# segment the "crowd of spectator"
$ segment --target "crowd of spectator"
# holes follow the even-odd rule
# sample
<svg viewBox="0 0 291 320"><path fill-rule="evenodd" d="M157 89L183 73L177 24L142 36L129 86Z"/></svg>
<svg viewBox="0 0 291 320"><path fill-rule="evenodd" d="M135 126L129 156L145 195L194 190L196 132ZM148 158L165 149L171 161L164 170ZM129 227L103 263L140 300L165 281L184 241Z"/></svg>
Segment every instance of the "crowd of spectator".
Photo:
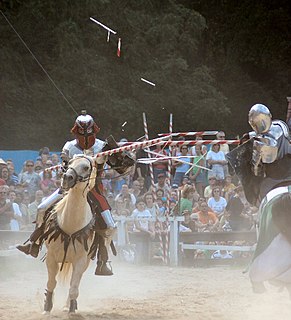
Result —
<svg viewBox="0 0 291 320"><path fill-rule="evenodd" d="M48 148L46 147L39 151L39 156L35 159L27 159L23 165L21 172L15 172L14 164L12 159L0 159L0 230L11 230L15 231L22 230L34 230L33 222L36 220L37 207L45 198L49 196L60 186L61 176L60 172L50 171L45 171L45 169L61 163L58 154L51 154Z"/></svg>
<svg viewBox="0 0 291 320"><path fill-rule="evenodd" d="M167 214L184 216L184 221L180 227L180 232L198 231L198 232L250 230L253 226L257 208L251 207L246 200L243 189L236 179L229 174L227 162L225 155L229 150L229 146L225 144L215 144L211 146L197 145L190 147L183 145L172 150L174 156L183 156L172 161L170 180L167 178L168 160L162 159L168 152L159 146L153 150L153 156L159 159L153 163L153 172L154 182L151 181L149 166L138 162L132 169L129 175L120 175L109 167L105 167L102 173L103 184L106 197L112 209L113 217L133 217L134 222L127 222L128 231L147 233L153 239L157 233L168 233L167 224L158 220L146 221L138 218L151 218L162 217ZM20 173L15 171L13 161L9 159L0 159L0 230L33 230L33 223L36 218L37 206L60 186L61 176L58 172L44 170L61 163L58 154L49 152L49 148L45 147L40 150L37 159L26 160ZM138 158L147 156L143 150L138 150L135 156ZM217 134L217 139L225 139L225 135L222 131ZM196 139L202 139L199 135Z"/></svg>

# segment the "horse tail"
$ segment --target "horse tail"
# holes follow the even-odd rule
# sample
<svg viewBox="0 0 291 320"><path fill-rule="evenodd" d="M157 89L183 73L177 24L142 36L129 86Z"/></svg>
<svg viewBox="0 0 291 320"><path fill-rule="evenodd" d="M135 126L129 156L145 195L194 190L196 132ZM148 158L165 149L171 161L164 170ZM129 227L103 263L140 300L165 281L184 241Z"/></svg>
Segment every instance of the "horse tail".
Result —
<svg viewBox="0 0 291 320"><path fill-rule="evenodd" d="M58 274L58 282L59 282L63 285L64 285L68 284L71 278L72 270L72 263L70 262L65 262L63 265L62 272L61 270ZM60 269L61 267L61 263L59 267Z"/></svg>

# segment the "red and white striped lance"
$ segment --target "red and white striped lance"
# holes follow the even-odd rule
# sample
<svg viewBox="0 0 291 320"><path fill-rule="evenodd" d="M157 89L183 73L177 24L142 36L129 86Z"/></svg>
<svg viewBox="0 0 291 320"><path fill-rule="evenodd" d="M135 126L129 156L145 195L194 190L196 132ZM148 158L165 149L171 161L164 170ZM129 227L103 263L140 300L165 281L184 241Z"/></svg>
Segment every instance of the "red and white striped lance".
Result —
<svg viewBox="0 0 291 320"><path fill-rule="evenodd" d="M215 135L219 132L217 131L199 131L195 132L187 132L169 133L161 133L157 135L160 136L164 136L171 135L173 137L177 137L194 136L198 136L211 135Z"/></svg>
<svg viewBox="0 0 291 320"><path fill-rule="evenodd" d="M60 164L47 168L44 169L45 172L48 172L57 171L55 172L59 171L63 171L63 166Z"/></svg>
<svg viewBox="0 0 291 320"><path fill-rule="evenodd" d="M137 149L150 147L155 145L159 143L164 141L164 140L169 138L169 136L164 136L166 137L162 137L146 141L140 142L136 142L129 145L122 146L117 148L106 151L101 152L96 155L96 159L97 158L118 153L125 151L131 151Z"/></svg>
<svg viewBox="0 0 291 320"><path fill-rule="evenodd" d="M233 144L235 145L240 143L240 140L190 140L188 141L164 141L156 143L156 145L171 146L178 146L187 145L191 146L196 145L204 145L223 144Z"/></svg>

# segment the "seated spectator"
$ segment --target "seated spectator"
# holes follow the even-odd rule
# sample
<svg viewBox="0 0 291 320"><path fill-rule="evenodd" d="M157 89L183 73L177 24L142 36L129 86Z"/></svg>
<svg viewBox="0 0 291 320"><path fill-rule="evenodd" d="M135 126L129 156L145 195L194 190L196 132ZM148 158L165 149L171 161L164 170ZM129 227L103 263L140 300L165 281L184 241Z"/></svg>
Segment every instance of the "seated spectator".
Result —
<svg viewBox="0 0 291 320"><path fill-rule="evenodd" d="M225 178L224 171L224 167L227 163L224 153L220 150L220 145L218 144L213 144L211 150L207 153L206 158L208 167L212 170L212 175L215 176L218 181L223 182Z"/></svg>
<svg viewBox="0 0 291 320"><path fill-rule="evenodd" d="M246 212L247 207L244 204L246 200L245 199L243 188L240 184L235 190L235 195L230 198L226 207L226 211L229 215L228 219L230 226L233 231L237 231L248 230L250 229L251 222L251 218Z"/></svg>
<svg viewBox="0 0 291 320"><path fill-rule="evenodd" d="M130 189L130 192L134 195L136 199L140 197L141 196L141 192L140 185L139 181L135 180L132 183L132 189Z"/></svg>
<svg viewBox="0 0 291 320"><path fill-rule="evenodd" d="M28 190L31 200L32 201L34 200L34 196L36 191L40 188L40 181L41 179L39 175L35 172L34 171L34 162L31 160L27 160L25 163L25 167L26 171L20 174L19 180L19 184L21 184L24 188Z"/></svg>
<svg viewBox="0 0 291 320"><path fill-rule="evenodd" d="M133 207L136 203L136 199L135 197L131 192L130 194L129 188L127 184L123 184L121 188L121 192L115 197L115 201L116 201L120 198L124 199L123 200L127 199L127 201L130 200L129 203L130 201L129 205L133 205Z"/></svg>
<svg viewBox="0 0 291 320"><path fill-rule="evenodd" d="M30 198L27 190L23 191L18 189L19 190L15 190L16 196L15 201L19 206L20 210L22 214L22 218L25 225L27 225L28 221L28 215L29 217L28 209L28 205L30 202ZM24 193L25 195L25 200L24 197ZM28 197L28 201L27 199Z"/></svg>
<svg viewBox="0 0 291 320"><path fill-rule="evenodd" d="M204 231L209 230L207 231L212 231L216 229L219 223L219 219L217 218L216 214L210 211L208 206L206 202L202 202L200 206L201 210L197 212L198 218L197 225L200 231Z"/></svg>
<svg viewBox="0 0 291 320"><path fill-rule="evenodd" d="M206 202L207 203L206 199L203 197L199 197L192 210L193 215L195 213L196 213L202 209L200 207L203 202ZM214 211L210 208L209 207L209 211L213 212Z"/></svg>
<svg viewBox="0 0 291 320"><path fill-rule="evenodd" d="M168 161L169 160L162 160L162 159L160 160L155 162L154 161L153 166L154 182L157 183L158 181L158 176L159 174L163 174L166 176ZM152 151L155 153L154 157L159 157L159 153L160 154L164 156L167 156L167 152L163 149L162 149L161 145L157 145L155 150ZM163 157L161 156L160 156L161 158Z"/></svg>
<svg viewBox="0 0 291 320"><path fill-rule="evenodd" d="M11 159L7 159L9 160L6 160L7 164L7 166L9 173L9 181L12 181L7 185L14 185L14 186L18 184L19 181L17 173L16 174L15 169L13 161Z"/></svg>
<svg viewBox="0 0 291 320"><path fill-rule="evenodd" d="M147 263L150 255L150 250L149 239L154 241L155 235L154 221L147 220L152 217L149 211L145 208L145 204L143 199L138 199L136 203L136 209L134 209L132 215L135 219L134 222L133 231L146 235L147 238L141 237L137 240L135 244L136 252L136 263L138 264Z"/></svg>
<svg viewBox="0 0 291 320"><path fill-rule="evenodd" d="M144 218L152 218L152 216L148 210L146 208L145 203L143 199L138 199L136 203L136 209L134 209L132 213L132 217L136 219L134 225L134 231L138 231L141 232L148 234L151 238L154 238L155 233L154 232L154 223L150 221L146 220L141 220Z"/></svg>
<svg viewBox="0 0 291 320"><path fill-rule="evenodd" d="M177 189L172 188L170 192L170 201L177 203L178 201L179 196L178 195Z"/></svg>
<svg viewBox="0 0 291 320"><path fill-rule="evenodd" d="M42 172L42 176L40 184L40 188L43 192L45 198L46 197L50 194L50 188L55 187L54 181L52 177L52 173L50 171L46 171L46 170Z"/></svg>
<svg viewBox="0 0 291 320"><path fill-rule="evenodd" d="M139 182L140 186L140 196L144 196L147 192L147 190L148 190L146 185L145 184L145 178L141 177L138 177L136 180Z"/></svg>
<svg viewBox="0 0 291 320"><path fill-rule="evenodd" d="M176 145L172 147L172 155L173 157L181 155L180 146L178 145ZM184 141L186 140L185 137L181 136L179 137L178 137L177 141Z"/></svg>
<svg viewBox="0 0 291 320"><path fill-rule="evenodd" d="M116 200L118 201L114 201L115 203L114 207L112 207L112 213L113 217L123 216L126 215L126 216L130 215L132 211L128 210L126 207L126 202L121 198L120 198Z"/></svg>
<svg viewBox="0 0 291 320"><path fill-rule="evenodd" d="M171 187L167 184L166 179L166 173L159 173L157 177L157 181L158 181L155 185L155 190L163 189L162 190L164 191L164 195L165 195L169 192L170 188ZM153 192L152 188L149 190Z"/></svg>
<svg viewBox="0 0 291 320"><path fill-rule="evenodd" d="M192 161L193 163L194 164L199 166L193 166L189 176L191 182L195 184L196 189L200 196L204 196L204 190L207 185L207 170L199 167L206 167L206 161L205 157L202 153L202 145L196 145L194 146L196 155L194 157Z"/></svg>
<svg viewBox="0 0 291 320"><path fill-rule="evenodd" d="M7 163L1 158L0 159L0 172L3 167L7 167Z"/></svg>
<svg viewBox="0 0 291 320"><path fill-rule="evenodd" d="M156 195L157 199L161 199L162 198L165 196L165 193L163 189L157 189L156 191Z"/></svg>
<svg viewBox="0 0 291 320"><path fill-rule="evenodd" d="M187 211L192 212L193 207L196 200L198 200L198 198L195 199L195 193L196 191L194 187L189 185L185 185L182 191L180 203L180 216L184 211L185 210L189 210Z"/></svg>
<svg viewBox="0 0 291 320"><path fill-rule="evenodd" d="M55 179L57 174L58 173L54 170L47 170L53 166L53 162L49 159L48 159L45 164L43 171L39 173L39 174L41 178L42 179L45 172L50 172L50 173L52 177L52 179Z"/></svg>
<svg viewBox="0 0 291 320"><path fill-rule="evenodd" d="M38 174L42 173L44 169L40 163L41 162L36 162L35 165L34 171Z"/></svg>
<svg viewBox="0 0 291 320"><path fill-rule="evenodd" d="M6 165L6 167L2 167L0 170L0 177L3 181L4 179L5 184L9 186L13 184L13 180L12 182L9 178L9 171L7 167Z"/></svg>
<svg viewBox="0 0 291 320"><path fill-rule="evenodd" d="M224 154L225 155L230 152L229 146L226 142L225 144L220 144L220 152L221 150ZM224 132L223 131L219 131L216 136L217 140L225 140L226 137ZM228 165L226 164L223 166L224 170L224 176L226 177L228 174L229 176Z"/></svg>
<svg viewBox="0 0 291 320"><path fill-rule="evenodd" d="M5 185L1 186L0 187L0 230L11 230L10 222L14 217L14 213L13 209L12 204L8 199L8 193L9 187Z"/></svg>
<svg viewBox="0 0 291 320"><path fill-rule="evenodd" d="M224 185L222 190L222 194L227 201L228 201L233 194L236 187L232 182L232 177L230 175L226 175Z"/></svg>
<svg viewBox="0 0 291 320"><path fill-rule="evenodd" d="M207 203L208 205L217 216L219 218L224 214L224 210L227 205L227 202L225 198L221 196L221 191L220 187L214 187L212 191L212 197L210 198L209 199Z"/></svg>
<svg viewBox="0 0 291 320"><path fill-rule="evenodd" d="M156 217L157 215L157 206L154 201L154 197L152 193L148 193L144 195L144 201L146 205L146 209L150 212L152 217Z"/></svg>
<svg viewBox="0 0 291 320"><path fill-rule="evenodd" d="M173 184L177 184L179 187L182 183L182 180L190 168L191 159L188 154L188 146L183 146L183 144L180 148L180 152L179 156L183 157L182 158L178 160L174 160L173 162L173 166L175 169L175 174L173 180Z"/></svg>
<svg viewBox="0 0 291 320"><path fill-rule="evenodd" d="M167 208L167 201L166 197L161 197L163 198L157 198L156 202L157 204L158 210L157 212L158 216L163 217L165 216Z"/></svg>
<svg viewBox="0 0 291 320"><path fill-rule="evenodd" d="M214 187L218 185L218 183L216 177L209 173L208 178L209 185L205 188L204 193L204 199L205 197L208 202L208 200L212 195L212 191Z"/></svg>
<svg viewBox="0 0 291 320"><path fill-rule="evenodd" d="M28 223L27 223L30 228L31 229L32 229L32 225L31 224L36 221L37 213L37 209L40 204L41 203L44 196L44 194L42 190L37 190L35 193L35 200L28 205Z"/></svg>
<svg viewBox="0 0 291 320"><path fill-rule="evenodd" d="M19 205L15 202L16 196L16 195L15 191L9 191L8 193L8 197L13 209L14 214L13 218L11 218L10 222L10 226L11 230L16 231L20 231L18 230L22 229L23 223L22 214L20 210Z"/></svg>
<svg viewBox="0 0 291 320"><path fill-rule="evenodd" d="M40 149L39 152L39 156L42 163L42 166L45 167L45 165L50 156L50 151L48 147L44 147Z"/></svg>
<svg viewBox="0 0 291 320"><path fill-rule="evenodd" d="M208 146L201 144L200 143L201 149L201 151L203 155L207 154L208 150ZM195 146L199 144L197 144L192 147L191 146L190 152L192 156L196 156L197 155ZM203 136L201 135L196 135L195 138L196 142L197 141L203 140Z"/></svg>
<svg viewBox="0 0 291 320"><path fill-rule="evenodd" d="M191 230L189 231L195 232L196 230L196 224L194 219L192 218L191 213L190 211L186 210L183 211L184 220L181 224L185 227L189 229Z"/></svg>
<svg viewBox="0 0 291 320"><path fill-rule="evenodd" d="M112 190L115 192L113 193L119 195L122 191L122 186L126 184L128 187L127 179L123 176L119 174L115 171L114 172L113 170L111 179L112 183Z"/></svg>
<svg viewBox="0 0 291 320"><path fill-rule="evenodd" d="M53 166L59 165L60 163L60 159L58 155L58 154L55 153L51 155L51 159Z"/></svg>
<svg viewBox="0 0 291 320"><path fill-rule="evenodd" d="M139 181L142 187L141 190L142 190L142 194L146 193L146 190L149 189L151 182L150 180L149 167L147 164L137 162L135 166L134 167L135 171L134 172L133 179ZM138 149L136 152L136 159L145 158L149 157L148 156L144 149ZM143 185L139 179L140 178L144 179L143 180ZM145 140L144 136L141 140L143 141Z"/></svg>
<svg viewBox="0 0 291 320"><path fill-rule="evenodd" d="M183 190L184 186L186 185L190 185L192 184L189 178L189 176L184 176L183 175L181 184L178 189L178 190L181 189L179 190Z"/></svg>

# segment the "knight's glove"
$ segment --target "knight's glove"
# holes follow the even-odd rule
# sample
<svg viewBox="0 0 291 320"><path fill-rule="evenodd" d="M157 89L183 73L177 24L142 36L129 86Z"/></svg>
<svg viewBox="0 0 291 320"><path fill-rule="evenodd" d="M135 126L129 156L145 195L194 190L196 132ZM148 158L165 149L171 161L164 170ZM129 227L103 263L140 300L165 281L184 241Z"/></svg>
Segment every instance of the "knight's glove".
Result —
<svg viewBox="0 0 291 320"><path fill-rule="evenodd" d="M128 152L124 150L124 152L115 153L109 156L108 155L107 163L115 170L119 173L122 174L126 172L129 167L133 166L135 162ZM114 149L119 147L116 142L113 136L109 136L106 140L105 145L103 148L103 151Z"/></svg>

